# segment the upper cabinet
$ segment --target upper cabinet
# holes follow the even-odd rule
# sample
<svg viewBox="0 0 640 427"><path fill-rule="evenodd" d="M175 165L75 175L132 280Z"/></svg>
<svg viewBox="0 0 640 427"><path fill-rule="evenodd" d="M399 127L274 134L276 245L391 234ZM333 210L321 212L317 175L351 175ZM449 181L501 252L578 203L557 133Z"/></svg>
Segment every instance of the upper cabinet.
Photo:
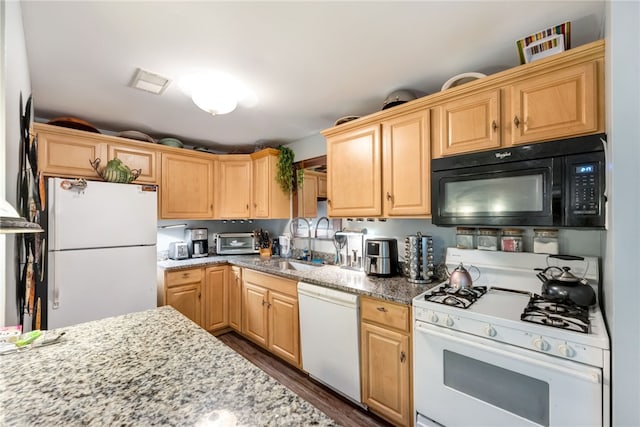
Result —
<svg viewBox="0 0 640 427"><path fill-rule="evenodd" d="M270 148L251 154L253 179L252 184L252 194L251 217L255 219L266 219L289 218L290 208L290 197L289 193L284 192L275 178L277 173L277 165L279 150Z"/></svg>
<svg viewBox="0 0 640 427"><path fill-rule="evenodd" d="M598 64L594 61L580 64L551 73L545 74L515 83L509 87L511 94L510 117L512 128L512 143L521 144L557 138L571 137L575 135L593 133L599 130L598 110Z"/></svg>
<svg viewBox="0 0 640 427"><path fill-rule="evenodd" d="M500 123L499 109L500 103L500 90L496 89L479 93L460 98L455 98L434 108L434 131L437 135L436 142L433 146L433 157L439 157L472 151L497 149L502 145L498 123Z"/></svg>
<svg viewBox="0 0 640 427"><path fill-rule="evenodd" d="M358 129L327 136L328 212L330 216L346 217L350 216L365 217L388 216L418 217L427 216L430 212L429 184L430 180L430 110L420 110L406 114L395 116L377 123L369 124Z"/></svg>
<svg viewBox="0 0 640 427"><path fill-rule="evenodd" d="M382 186L381 165L381 150L380 125L376 123L358 128L348 132L334 134L327 137L327 176L328 192L327 196L328 212L330 216L344 217L353 216L380 216L382 212L381 195Z"/></svg>
<svg viewBox="0 0 640 427"><path fill-rule="evenodd" d="M382 121L383 149L382 163L383 175L383 215L388 217L403 216L425 216L430 214L430 119L429 110L423 110Z"/></svg>
<svg viewBox="0 0 640 427"><path fill-rule="evenodd" d="M250 155L224 155L219 157L217 191L218 196L216 201L217 217L225 219L230 219L249 218L251 213L252 194L252 161Z"/></svg>
<svg viewBox="0 0 640 427"><path fill-rule="evenodd" d="M327 141L329 215L341 217L429 217L429 191L430 159L448 156L604 132L605 128L604 105L604 41L600 40L443 91L327 129L322 132Z"/></svg>
<svg viewBox="0 0 640 427"><path fill-rule="evenodd" d="M192 154L162 153L162 179L160 191L160 219L213 219L214 167L214 157Z"/></svg>
<svg viewBox="0 0 640 427"><path fill-rule="evenodd" d="M159 155L155 147L145 143L141 143L120 138L39 123L33 124L38 146L38 167L45 175L78 178L100 179L89 162L99 158L102 166L106 166L108 161L117 158L131 169L140 169L141 173L134 183L151 184L159 183L160 170L158 165Z"/></svg>

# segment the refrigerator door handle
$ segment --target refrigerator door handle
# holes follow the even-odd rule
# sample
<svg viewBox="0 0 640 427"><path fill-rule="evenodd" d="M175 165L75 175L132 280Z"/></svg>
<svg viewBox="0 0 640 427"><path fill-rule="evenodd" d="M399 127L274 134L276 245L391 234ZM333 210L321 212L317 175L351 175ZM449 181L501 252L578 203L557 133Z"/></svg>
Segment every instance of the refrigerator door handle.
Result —
<svg viewBox="0 0 640 427"><path fill-rule="evenodd" d="M51 299L52 303L52 309L58 309L60 304L59 303L59 293L58 282L55 276L55 252L50 252L49 262L48 269L49 269L48 282L51 289L51 293L52 297Z"/></svg>

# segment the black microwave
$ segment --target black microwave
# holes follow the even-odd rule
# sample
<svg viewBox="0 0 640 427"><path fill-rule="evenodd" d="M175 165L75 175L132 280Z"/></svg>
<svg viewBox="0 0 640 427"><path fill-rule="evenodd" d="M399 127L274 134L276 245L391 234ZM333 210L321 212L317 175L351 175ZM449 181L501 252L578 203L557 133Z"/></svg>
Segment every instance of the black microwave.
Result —
<svg viewBox="0 0 640 427"><path fill-rule="evenodd" d="M446 226L466 225L489 226L546 226L576 228L605 228L605 168L604 133L581 137L469 154L459 155L432 160L432 224Z"/></svg>

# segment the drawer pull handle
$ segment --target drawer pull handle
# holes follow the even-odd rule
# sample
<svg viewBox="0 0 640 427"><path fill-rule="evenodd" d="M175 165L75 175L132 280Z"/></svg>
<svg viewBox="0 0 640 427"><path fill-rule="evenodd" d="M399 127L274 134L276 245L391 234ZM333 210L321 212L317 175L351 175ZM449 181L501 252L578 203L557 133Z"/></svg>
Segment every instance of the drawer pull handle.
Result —
<svg viewBox="0 0 640 427"><path fill-rule="evenodd" d="M520 121L517 116L514 116L514 118L513 122L516 128L518 128L520 123Z"/></svg>
<svg viewBox="0 0 640 427"><path fill-rule="evenodd" d="M400 355L400 362L403 363L406 361L406 355L404 351L402 351Z"/></svg>
<svg viewBox="0 0 640 427"><path fill-rule="evenodd" d="M189 277L189 273L184 273L183 272L182 277L185 278Z"/></svg>
<svg viewBox="0 0 640 427"><path fill-rule="evenodd" d="M377 310L381 312L387 312L388 310L384 307L377 307Z"/></svg>

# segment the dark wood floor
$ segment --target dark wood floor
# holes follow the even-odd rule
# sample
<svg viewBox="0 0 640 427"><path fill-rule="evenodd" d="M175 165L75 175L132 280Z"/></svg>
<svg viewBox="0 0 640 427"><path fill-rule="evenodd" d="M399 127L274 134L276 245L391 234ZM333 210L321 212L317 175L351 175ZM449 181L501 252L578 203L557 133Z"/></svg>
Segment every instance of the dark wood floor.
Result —
<svg viewBox="0 0 640 427"><path fill-rule="evenodd" d="M324 386L310 379L306 374L292 367L234 332L230 332L216 337L244 357L327 415L338 423L346 427L357 426L369 427L382 426L390 426L390 424L350 402Z"/></svg>

